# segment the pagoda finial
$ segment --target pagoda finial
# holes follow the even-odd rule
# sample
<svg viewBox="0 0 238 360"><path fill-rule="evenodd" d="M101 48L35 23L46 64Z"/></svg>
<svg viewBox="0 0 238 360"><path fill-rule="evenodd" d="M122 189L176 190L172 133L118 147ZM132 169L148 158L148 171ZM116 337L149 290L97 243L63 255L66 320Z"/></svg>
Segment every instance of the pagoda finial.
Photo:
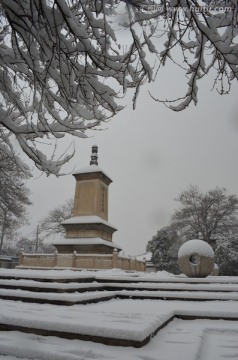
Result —
<svg viewBox="0 0 238 360"><path fill-rule="evenodd" d="M99 146L96 145L92 146L92 151L90 165L98 165L98 157L97 153L98 151L98 147Z"/></svg>

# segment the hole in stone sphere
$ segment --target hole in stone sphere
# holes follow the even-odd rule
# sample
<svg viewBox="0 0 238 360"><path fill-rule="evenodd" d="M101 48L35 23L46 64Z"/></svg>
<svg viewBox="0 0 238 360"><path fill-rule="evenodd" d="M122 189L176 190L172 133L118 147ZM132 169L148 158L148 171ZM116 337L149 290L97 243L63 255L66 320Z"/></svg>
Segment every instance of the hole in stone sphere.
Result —
<svg viewBox="0 0 238 360"><path fill-rule="evenodd" d="M189 259L192 264L196 265L200 263L200 256L198 254L194 254L190 256L190 259Z"/></svg>

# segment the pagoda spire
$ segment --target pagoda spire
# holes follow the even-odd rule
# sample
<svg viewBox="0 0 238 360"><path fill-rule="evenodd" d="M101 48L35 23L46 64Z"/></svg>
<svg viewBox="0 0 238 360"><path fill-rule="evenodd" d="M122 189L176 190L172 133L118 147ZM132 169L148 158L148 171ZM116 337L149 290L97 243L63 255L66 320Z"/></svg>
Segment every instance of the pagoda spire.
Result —
<svg viewBox="0 0 238 360"><path fill-rule="evenodd" d="M92 152L91 156L90 165L98 165L98 154L97 156L98 151L98 147L99 146L95 145L93 146L92 147Z"/></svg>

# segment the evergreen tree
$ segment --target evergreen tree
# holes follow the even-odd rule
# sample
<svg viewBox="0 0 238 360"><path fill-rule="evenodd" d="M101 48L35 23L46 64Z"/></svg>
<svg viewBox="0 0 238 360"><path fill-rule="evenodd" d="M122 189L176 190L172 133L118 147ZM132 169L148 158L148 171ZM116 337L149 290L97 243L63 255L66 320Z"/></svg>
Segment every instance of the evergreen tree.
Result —
<svg viewBox="0 0 238 360"><path fill-rule="evenodd" d="M5 153L0 150L0 253L2 253L3 247L6 240L10 240L16 237L17 231L20 226L27 222L27 215L26 206L31 204L29 197L29 189L25 186L25 181L27 177L26 173L18 166L17 162L12 161Z"/></svg>
<svg viewBox="0 0 238 360"><path fill-rule="evenodd" d="M238 232L234 233L230 232L225 236L223 236L216 240L215 258L217 263L219 267L219 274L221 275L232 276L238 276Z"/></svg>
<svg viewBox="0 0 238 360"><path fill-rule="evenodd" d="M167 226L160 229L154 237L148 242L146 250L152 252L152 260L154 263L157 271L167 271L173 273L179 273L179 270L177 262L177 255L180 244L179 241L179 237L176 231L173 226Z"/></svg>

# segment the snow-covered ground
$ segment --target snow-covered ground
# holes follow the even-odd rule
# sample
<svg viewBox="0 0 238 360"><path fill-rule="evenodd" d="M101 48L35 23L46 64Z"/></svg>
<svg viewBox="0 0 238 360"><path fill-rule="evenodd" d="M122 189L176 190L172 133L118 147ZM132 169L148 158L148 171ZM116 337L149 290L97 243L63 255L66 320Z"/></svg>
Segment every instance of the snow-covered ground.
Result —
<svg viewBox="0 0 238 360"><path fill-rule="evenodd" d="M161 300L143 299L122 299L116 298L95 304L64 306L60 305L42 304L0 299L0 324L71 333L102 337L139 341L151 336L151 340L141 348L110 346L89 341L61 339L56 337L22 333L17 331L0 331L0 358L4 360L29 359L40 360L90 360L94 359L117 360L173 360L178 357L184 360L211 360L238 359L238 278L210 277L196 281L182 276L175 276L165 273L148 274L140 273L126 273L119 270L95 272L87 271L80 272L68 270L54 271L6 270L0 269L0 288L8 284L26 286L40 284L35 280L25 280L30 278L39 279L72 279L73 283L69 284L53 283L39 283L44 287L68 289L79 286L83 288L85 284L73 282L80 278L92 279L88 285L97 287L96 279L119 280L120 284L113 283L120 287L124 279L126 287L131 280L131 287L143 286L143 290L120 290L121 294L134 295L148 294L152 297L159 293L169 294L168 292L179 295L206 297L207 301ZM1 289L0 294L17 292L20 297L30 293L32 297L62 298L72 301L76 298L106 296L110 294L118 295L119 291L101 291L102 281L98 290L94 292L61 294L51 293L35 293L30 291ZM184 317L188 316L201 317L195 320L183 320L175 315ZM167 325L154 334L167 320L171 320ZM26 279L18 280L7 279L11 277ZM162 287L163 291L155 290ZM225 300L218 301L223 296Z"/></svg>

